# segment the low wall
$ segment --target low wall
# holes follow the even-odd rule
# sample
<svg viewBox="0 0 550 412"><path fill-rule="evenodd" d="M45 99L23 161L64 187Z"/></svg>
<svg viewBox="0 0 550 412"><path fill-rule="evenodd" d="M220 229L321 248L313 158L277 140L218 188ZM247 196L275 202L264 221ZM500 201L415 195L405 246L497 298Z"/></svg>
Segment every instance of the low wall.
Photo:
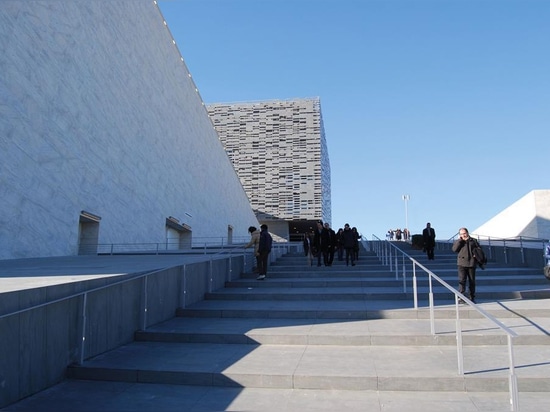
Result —
<svg viewBox="0 0 550 412"><path fill-rule="evenodd" d="M63 380L68 366L133 341L135 332L174 317L176 309L203 300L205 293L224 287L225 282L240 277L249 263L247 255L238 255L217 258L164 269L155 272L104 278L0 294L0 408L43 390Z"/></svg>

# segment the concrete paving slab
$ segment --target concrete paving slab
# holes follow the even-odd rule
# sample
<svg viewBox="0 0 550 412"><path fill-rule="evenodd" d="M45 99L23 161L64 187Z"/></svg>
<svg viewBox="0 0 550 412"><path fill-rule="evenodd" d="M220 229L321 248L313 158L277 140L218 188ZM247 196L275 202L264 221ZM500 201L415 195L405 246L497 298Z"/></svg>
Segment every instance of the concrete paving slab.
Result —
<svg viewBox="0 0 550 412"><path fill-rule="evenodd" d="M0 293L64 284L87 280L141 273L174 266L207 260L209 255L199 254L180 255L138 255L116 256L73 256L26 259L0 260Z"/></svg>
<svg viewBox="0 0 550 412"><path fill-rule="evenodd" d="M47 412L75 412L139 411L164 412L178 411L201 412L224 411L285 411L292 412L313 411L382 412L469 412L490 411L501 412L510 410L509 395L504 392L491 393L471 392L420 392L324 390L271 389L212 387L131 383L68 380L36 395L0 410L4 412L42 411ZM521 412L538 412L550 409L550 398L547 393L534 393L524 392L520 394Z"/></svg>
<svg viewBox="0 0 550 412"><path fill-rule="evenodd" d="M294 345L248 345L192 344L153 342L138 342L126 345L87 361L82 367L71 367L69 376L84 379L95 378L112 379L114 371L127 371L122 379L139 381L139 371L163 371L175 376L158 375L149 381L159 383L175 383L172 379L179 374L211 374L213 379L227 378L227 385L251 387L273 387L290 389L320 389L391 390L467 390L466 380L477 380L469 389L506 390L508 383L508 348L504 345L499 350L492 346L464 347L464 376L458 376L456 347L450 346L372 346ZM516 371L522 390L550 391L550 345L536 346L514 346ZM303 388L298 385L307 378L307 386Z"/></svg>

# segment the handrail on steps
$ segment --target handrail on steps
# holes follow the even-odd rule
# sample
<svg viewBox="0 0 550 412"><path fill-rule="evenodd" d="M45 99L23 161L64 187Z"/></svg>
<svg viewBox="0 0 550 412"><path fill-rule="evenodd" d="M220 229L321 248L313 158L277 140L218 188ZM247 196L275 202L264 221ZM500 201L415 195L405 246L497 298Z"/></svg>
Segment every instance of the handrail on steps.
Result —
<svg viewBox="0 0 550 412"><path fill-rule="evenodd" d="M403 292L407 294L407 282L406 259L412 261L412 283L413 289L414 309L418 309L418 302L417 279L416 268L418 267L424 271L428 276L429 284L429 302L431 334L436 336L435 327L434 299L432 279L434 279L455 295L456 331L458 370L459 375L464 375L464 366L462 332L459 307L459 299L461 299L468 305L503 331L507 336L509 363L509 390L511 411L519 411L519 402L517 377L515 373L515 367L513 349L513 339L517 337L517 333L510 329L497 319L447 283L430 270L388 240L382 240L374 235L371 244L372 249L382 261L383 265L390 265L390 271L395 270L395 274L396 280L399 280L399 261L401 258L402 264L402 270Z"/></svg>
<svg viewBox="0 0 550 412"><path fill-rule="evenodd" d="M147 293L148 277L166 271L167 267L149 272L143 273L138 275L126 277L122 280L105 285L85 290L60 298L54 299L35 305L4 314L0 314L0 319L6 318L44 307L67 300L82 297L82 304L79 325L79 354L77 364L81 365L84 361L84 357L86 340L86 328L87 306L88 295L98 291L116 286L139 279L143 280L142 295L140 302L140 323L142 330L146 330L147 326L148 298ZM209 262L208 277L208 292L212 293L213 275L213 261L229 257L229 267L227 275L227 281L231 280L232 269L231 260L234 257L244 255L244 267L243 272L247 273L248 267L252 270L254 258L253 250L243 248L243 245L239 245L231 249L225 249L209 255L200 255L203 256L208 256L206 260ZM295 246L287 242L273 242L272 249L269 258L270 263L272 263ZM186 265L184 262L183 267L183 278L181 294L181 301L182 307L186 307L186 296L187 292L186 283ZM196 263L200 260L194 260L188 263Z"/></svg>

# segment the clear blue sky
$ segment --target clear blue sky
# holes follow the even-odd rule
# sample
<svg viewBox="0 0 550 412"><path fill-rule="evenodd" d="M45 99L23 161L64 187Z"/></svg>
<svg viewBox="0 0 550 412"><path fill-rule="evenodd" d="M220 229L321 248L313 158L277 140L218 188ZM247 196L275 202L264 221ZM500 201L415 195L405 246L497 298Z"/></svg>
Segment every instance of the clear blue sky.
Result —
<svg viewBox="0 0 550 412"><path fill-rule="evenodd" d="M205 103L320 97L331 166L332 204L332 227L339 227L348 222L369 238L374 234L382 238L389 228L405 228L405 204L401 195L410 194L407 210L410 232L419 234L429 220L440 239L450 238L463 225L473 230L534 189L549 189L548 172L550 117L550 1L544 0L159 0L160 9Z"/></svg>

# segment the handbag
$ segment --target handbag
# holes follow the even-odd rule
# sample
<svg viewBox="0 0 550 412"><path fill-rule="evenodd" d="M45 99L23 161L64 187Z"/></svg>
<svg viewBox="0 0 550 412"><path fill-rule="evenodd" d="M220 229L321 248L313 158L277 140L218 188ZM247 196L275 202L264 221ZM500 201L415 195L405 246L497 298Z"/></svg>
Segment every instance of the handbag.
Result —
<svg viewBox="0 0 550 412"><path fill-rule="evenodd" d="M476 262L479 267L483 270L485 269L485 265L487 264L487 259L485 254L483 250L479 244L478 244L474 247L473 251L473 255Z"/></svg>

